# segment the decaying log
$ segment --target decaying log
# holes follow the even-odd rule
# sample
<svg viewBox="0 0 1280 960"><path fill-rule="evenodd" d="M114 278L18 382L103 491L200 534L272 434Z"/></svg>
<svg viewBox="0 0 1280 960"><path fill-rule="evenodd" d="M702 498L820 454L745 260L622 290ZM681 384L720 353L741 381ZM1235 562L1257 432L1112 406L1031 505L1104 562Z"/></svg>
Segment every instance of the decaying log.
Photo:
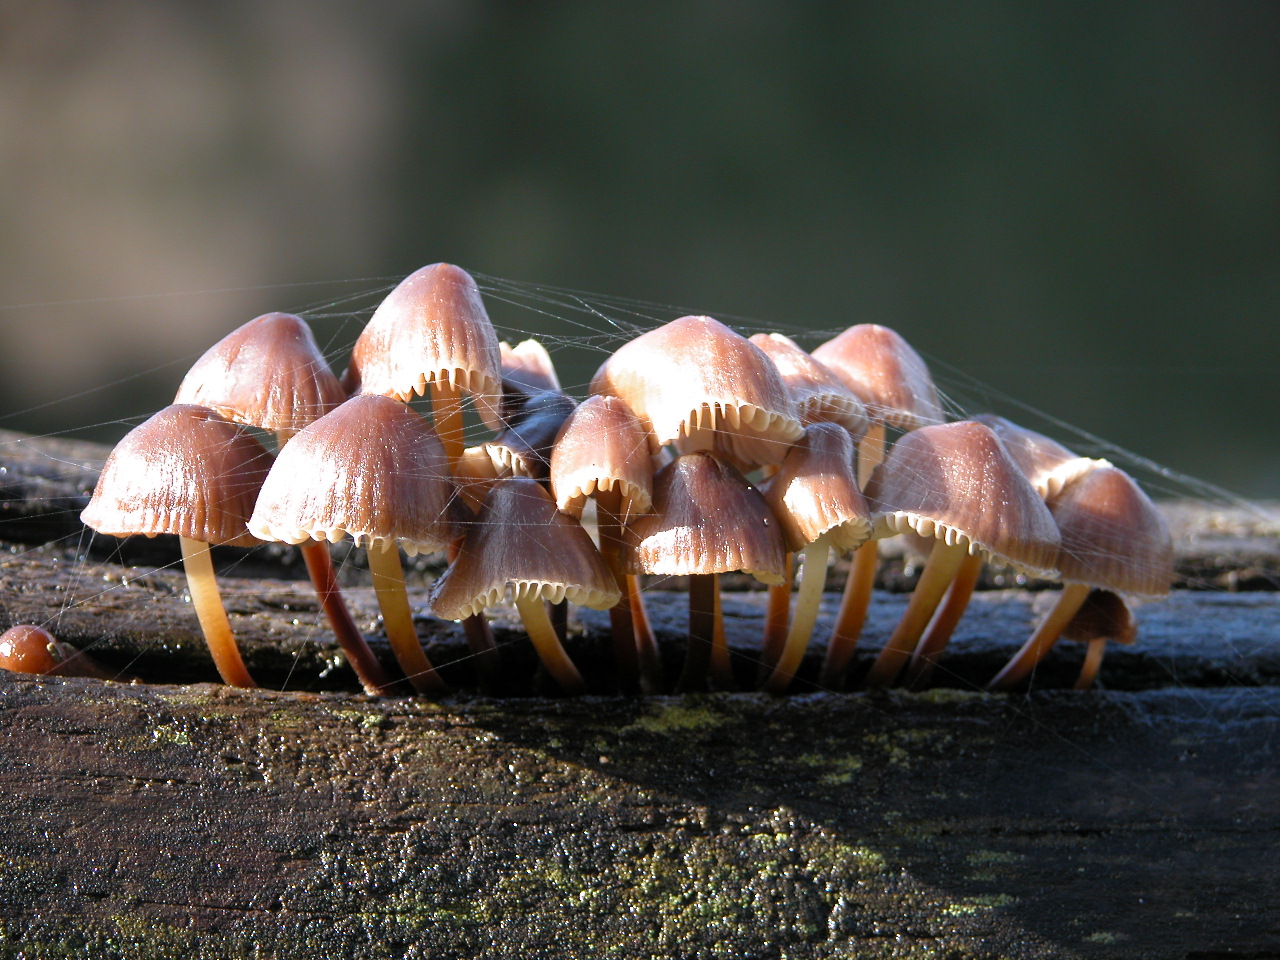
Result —
<svg viewBox="0 0 1280 960"><path fill-rule="evenodd" d="M1183 579L1252 592L1181 591L1139 610L1140 643L1108 652L1100 691L1067 691L1083 652L1061 643L1028 696L973 692L1016 647L1051 593L1009 589L980 592L929 692L835 693L814 690L816 650L793 697L740 693L641 698L614 696L605 615L578 617L568 648L589 678L591 696L547 697L526 642L510 620L497 621L509 697L479 697L460 630L422 617L418 627L458 694L441 701L361 696L288 549L225 553L219 558L233 623L264 690L236 691L214 684L172 548L161 539L118 545L87 536L76 519L104 450L0 435L0 624L39 621L138 683L0 675L0 942L3 956L152 957L573 957L1149 957L1280 956L1280 804L1280 593L1280 538L1264 516L1176 507ZM731 644L744 688L755 678L762 596L740 592L725 597ZM353 609L379 654L392 666L356 555L341 554ZM669 668L679 669L684 615L680 595L653 593L654 616ZM863 669L903 605L898 595L877 598L858 669ZM417 566L418 588L435 570ZM835 612L830 596L818 634Z"/></svg>

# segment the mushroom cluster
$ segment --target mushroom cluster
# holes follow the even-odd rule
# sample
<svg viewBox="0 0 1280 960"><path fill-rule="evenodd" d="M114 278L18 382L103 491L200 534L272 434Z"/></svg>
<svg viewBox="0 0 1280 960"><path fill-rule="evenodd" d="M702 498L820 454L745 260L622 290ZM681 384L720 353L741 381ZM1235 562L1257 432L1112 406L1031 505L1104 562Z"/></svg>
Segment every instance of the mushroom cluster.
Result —
<svg viewBox="0 0 1280 960"><path fill-rule="evenodd" d="M689 578L689 630L678 689L734 688L752 682L781 693L794 681L815 629L831 552L853 558L818 682L841 689L873 592L879 539L902 534L927 547L928 558L904 615L863 679L868 686L924 682L938 660L986 562L1064 582L1060 603L990 686L1006 690L1023 683L1060 635L1090 643L1079 686L1092 682L1107 638L1131 643L1135 631L1122 595L1154 596L1166 593L1173 573L1169 532L1137 483L1106 461L1090 460L997 417L946 422L925 362L898 334L875 324L856 325L809 354L779 333L746 338L708 316L683 317L631 339L603 362L581 404L563 392L549 355L537 342L499 343L473 277L453 265L435 264L412 273L384 299L361 334L342 378L333 375L303 319L285 314L259 316L214 345L190 370L171 405L128 434L111 454L83 519L102 534L179 535L194 607L218 669L227 684L253 686L216 591L209 544L298 543L334 634L368 693L390 692L405 684L436 696L448 689L417 635L399 554L443 552L449 564L427 597L435 616L462 622L482 681L496 682L499 655L483 611L502 600L514 603L546 673L567 693L583 689L583 678L564 647L567 604L609 611L619 689L660 691L668 687L640 588L645 576ZM366 549L387 638L405 680L389 676L352 620L337 586L327 544L346 538ZM769 613L754 670L734 669L725 639L718 575L742 571L770 586ZM464 438L464 396L493 437L469 448ZM589 500L595 505L594 538L581 522ZM431 417L420 416L409 401L428 394ZM274 456L246 427L269 435Z"/></svg>

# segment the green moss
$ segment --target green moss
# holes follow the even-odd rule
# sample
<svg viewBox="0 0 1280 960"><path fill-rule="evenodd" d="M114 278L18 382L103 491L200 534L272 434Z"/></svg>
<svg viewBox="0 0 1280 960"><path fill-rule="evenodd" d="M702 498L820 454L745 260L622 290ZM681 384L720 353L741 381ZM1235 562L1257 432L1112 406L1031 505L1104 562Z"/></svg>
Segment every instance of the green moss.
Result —
<svg viewBox="0 0 1280 960"><path fill-rule="evenodd" d="M652 734L677 734L714 729L726 723L728 719L724 714L708 705L697 704L682 700L652 705L648 714L623 729L622 733L640 732Z"/></svg>

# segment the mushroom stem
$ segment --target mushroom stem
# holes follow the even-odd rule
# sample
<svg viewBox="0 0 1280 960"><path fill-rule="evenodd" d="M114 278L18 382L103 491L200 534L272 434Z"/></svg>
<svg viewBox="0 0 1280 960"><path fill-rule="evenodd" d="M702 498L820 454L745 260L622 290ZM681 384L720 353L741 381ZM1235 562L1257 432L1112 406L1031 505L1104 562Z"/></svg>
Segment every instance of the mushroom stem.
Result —
<svg viewBox="0 0 1280 960"><path fill-rule="evenodd" d="M312 541L300 546L302 555L315 591L340 647L367 694L374 696L385 692L392 682L375 657L355 623L340 593L327 543Z"/></svg>
<svg viewBox="0 0 1280 960"><path fill-rule="evenodd" d="M487 619L482 612L462 619L464 634L471 654L476 660L481 686L486 692L497 692L501 687L501 660L493 634ZM459 555L461 538L449 545L446 555L449 563L453 563Z"/></svg>
<svg viewBox="0 0 1280 960"><path fill-rule="evenodd" d="M1085 658L1079 675L1073 687L1077 690L1086 690L1092 685L1100 668L1105 651L1108 637L1100 637L1089 640Z"/></svg>
<svg viewBox="0 0 1280 960"><path fill-rule="evenodd" d="M642 592L639 588L639 578L635 575L629 573L626 577L624 599L630 606L632 623L640 665L641 691L647 693L656 693L662 689L663 669L660 655Z"/></svg>
<svg viewBox="0 0 1280 960"><path fill-rule="evenodd" d="M1090 586L1080 583L1067 583L1054 607L1047 613L1034 633L986 687L992 691L1007 691L1013 689L1026 679L1040 661L1046 656L1089 595Z"/></svg>
<svg viewBox="0 0 1280 960"><path fill-rule="evenodd" d="M526 631L544 665L566 693L579 693L583 688L583 680L578 670L569 658L556 633L547 612L545 602L534 594L517 591L515 602Z"/></svg>
<svg viewBox="0 0 1280 960"><path fill-rule="evenodd" d="M218 589L208 544L179 536L190 595L208 647L218 672L225 683L232 686L250 688L258 686L247 670L239 651Z"/></svg>
<svg viewBox="0 0 1280 960"><path fill-rule="evenodd" d="M718 574L691 574L689 584L689 634L686 658L677 689L682 692L706 690L708 671L711 661L715 630L715 611Z"/></svg>
<svg viewBox="0 0 1280 960"><path fill-rule="evenodd" d="M389 643L398 662L413 686L419 693L440 694L448 688L427 657L416 632L404 582L398 547L393 542L372 543L367 552L373 582Z"/></svg>
<svg viewBox="0 0 1280 960"><path fill-rule="evenodd" d="M788 553L784 557L785 577L784 583L769 585L762 651L762 666L770 668L775 667L787 644L793 578L792 571L795 555Z"/></svg>
<svg viewBox="0 0 1280 960"><path fill-rule="evenodd" d="M869 540L855 551L834 627L829 640L819 681L824 687L837 688L841 685L845 671L861 633L872 594L878 565L878 540ZM885 428L883 423L873 423L858 445L858 486L864 490L875 467L884 459Z"/></svg>
<svg viewBox="0 0 1280 960"><path fill-rule="evenodd" d="M807 648L818 614L825 584L829 546L825 536L805 546L795 612L775 668L765 684L765 691L772 693L783 693L791 682Z"/></svg>
<svg viewBox="0 0 1280 960"><path fill-rule="evenodd" d="M968 547L965 543L950 544L938 539L932 549L903 616L874 663L866 679L867 687L886 687L897 678L942 598L968 553Z"/></svg>
<svg viewBox="0 0 1280 960"><path fill-rule="evenodd" d="M619 552L622 532L618 516L621 504L621 492L616 488L609 490L596 490L596 498L600 552L614 577L621 594L619 601L609 612L614 651L624 689L633 689L639 683L641 663L636 641L632 610L625 571L623 569Z"/></svg>
<svg viewBox="0 0 1280 960"><path fill-rule="evenodd" d="M928 680L939 658L967 607L980 576L984 561L980 555L969 555L963 561L945 596L944 600L913 653L906 678L906 684L913 687L920 685Z"/></svg>
<svg viewBox="0 0 1280 960"><path fill-rule="evenodd" d="M715 685L716 689L728 691L736 688L731 664L724 622L721 593L717 576L713 596L713 606L714 620L710 672L711 678Z"/></svg>
<svg viewBox="0 0 1280 960"><path fill-rule="evenodd" d="M461 459L465 443L463 416L460 387L453 381L437 379L432 380L430 384L432 415L434 426L444 448L450 474L456 474L457 463Z"/></svg>

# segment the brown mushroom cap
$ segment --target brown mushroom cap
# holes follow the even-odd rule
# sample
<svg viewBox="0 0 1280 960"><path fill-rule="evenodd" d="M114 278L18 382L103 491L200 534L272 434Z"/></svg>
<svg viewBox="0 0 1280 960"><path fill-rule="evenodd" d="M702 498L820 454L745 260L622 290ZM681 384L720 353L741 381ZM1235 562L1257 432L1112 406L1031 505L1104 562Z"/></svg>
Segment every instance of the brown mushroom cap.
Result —
<svg viewBox="0 0 1280 960"><path fill-rule="evenodd" d="M789 550L797 551L827 533L830 545L840 553L846 553L858 547L871 536L872 522L869 507L857 486L854 465L854 443L847 430L833 423L813 423L806 429L804 437L793 446L765 490L766 502L781 522Z"/></svg>
<svg viewBox="0 0 1280 960"><path fill-rule="evenodd" d="M794 404L775 366L759 348L711 317L689 316L670 322L623 345L599 369L591 382L591 393L622 398L651 433L651 451L668 443L687 443L697 448L714 447L743 464L780 463L789 445L803 433Z"/></svg>
<svg viewBox="0 0 1280 960"><path fill-rule="evenodd" d="M420 269L401 282L380 304L354 346L345 381L351 392L384 395L406 401L425 392L434 379L451 383L472 394L481 417L491 429L498 429L501 392L501 365L499 344L474 280L464 269L440 262Z"/></svg>
<svg viewBox="0 0 1280 960"><path fill-rule="evenodd" d="M595 395L583 402L563 425L552 452L550 478L558 509L572 516L580 517L587 498L599 490L618 490L621 497L620 518L647 512L652 504L653 467L645 428L623 401L615 397Z"/></svg>
<svg viewBox="0 0 1280 960"><path fill-rule="evenodd" d="M29 674L49 674L56 670L64 658L57 654L59 645L56 639L43 627L27 624L18 624L0 634L0 669Z"/></svg>
<svg viewBox="0 0 1280 960"><path fill-rule="evenodd" d="M655 475L653 512L634 521L624 535L622 561L628 572L668 575L689 575L744 571L765 583L781 583L785 564L781 526L758 491L745 480L735 468L706 452L679 456Z"/></svg>
<svg viewBox="0 0 1280 960"><path fill-rule="evenodd" d="M1126 473L1104 460L1093 460L1092 468L1078 475L1047 502L1061 532L1062 545L1059 563L1062 581L1077 582L1118 592L1146 596L1162 596L1168 592L1173 575L1173 549L1169 527L1148 497Z"/></svg>
<svg viewBox="0 0 1280 960"><path fill-rule="evenodd" d="M820 422L832 422L841 425L857 440L866 433L869 423L865 406L832 371L801 348L791 338L775 333L753 335L749 340L763 351L774 363L797 405L798 416L804 425Z"/></svg>
<svg viewBox="0 0 1280 960"><path fill-rule="evenodd" d="M128 433L115 447L104 466L91 501L80 516L84 523L98 532L114 536L174 534L205 543L250 547L260 542L245 528L272 459L265 449L246 432L204 406L177 404L167 407Z"/></svg>
<svg viewBox="0 0 1280 960"><path fill-rule="evenodd" d="M508 596L512 599L536 596L555 603L562 600L596 609L607 609L618 602L620 595L615 579L584 529L574 520L558 511L548 492L536 481L525 478L506 478L493 484L478 517L470 526L458 556L433 587L429 603L438 617L461 621Z"/></svg>
<svg viewBox="0 0 1280 960"><path fill-rule="evenodd" d="M1012 458L1043 498L1053 495L1067 482L1082 471L1089 462L1047 436L1017 425L1002 417L986 414L971 418L989 427L1001 439Z"/></svg>
<svg viewBox="0 0 1280 960"><path fill-rule="evenodd" d="M247 322L214 345L192 366L179 387L174 403L200 404L211 408L227 419L267 430L294 433L340 404L347 397L319 349L308 325L295 315L270 312Z"/></svg>
<svg viewBox="0 0 1280 960"><path fill-rule="evenodd" d="M1079 642L1087 642L1098 639L1106 639L1129 645L1135 642L1137 634L1137 625L1128 606L1120 596L1110 590L1092 589L1077 612L1063 629L1062 638Z"/></svg>
<svg viewBox="0 0 1280 960"><path fill-rule="evenodd" d="M539 341L531 338L520 342L514 347L504 340L499 343L503 379L528 396L547 391L561 391L561 385L549 354Z"/></svg>
<svg viewBox="0 0 1280 960"><path fill-rule="evenodd" d="M936 389L926 364L916 351L894 330L875 324L860 324L852 327L813 350L812 356L829 368L862 400L870 417L902 430L909 430L943 421L943 416Z"/></svg>
<svg viewBox="0 0 1280 960"><path fill-rule="evenodd" d="M904 435L877 469L865 493L873 509L883 514L877 525L885 532L903 532L908 530L952 544L967 544L970 554L981 554L1037 576L1057 577L1056 559L1060 541L1057 527L1046 506L990 428L969 420L920 428Z"/></svg>
<svg viewBox="0 0 1280 960"><path fill-rule="evenodd" d="M411 555L444 549L457 533L458 502L440 441L429 425L403 403L380 395L357 395L301 431L281 450L264 484L249 526L262 539L297 544L309 540L338 542L346 535L369 547L398 543Z"/></svg>

